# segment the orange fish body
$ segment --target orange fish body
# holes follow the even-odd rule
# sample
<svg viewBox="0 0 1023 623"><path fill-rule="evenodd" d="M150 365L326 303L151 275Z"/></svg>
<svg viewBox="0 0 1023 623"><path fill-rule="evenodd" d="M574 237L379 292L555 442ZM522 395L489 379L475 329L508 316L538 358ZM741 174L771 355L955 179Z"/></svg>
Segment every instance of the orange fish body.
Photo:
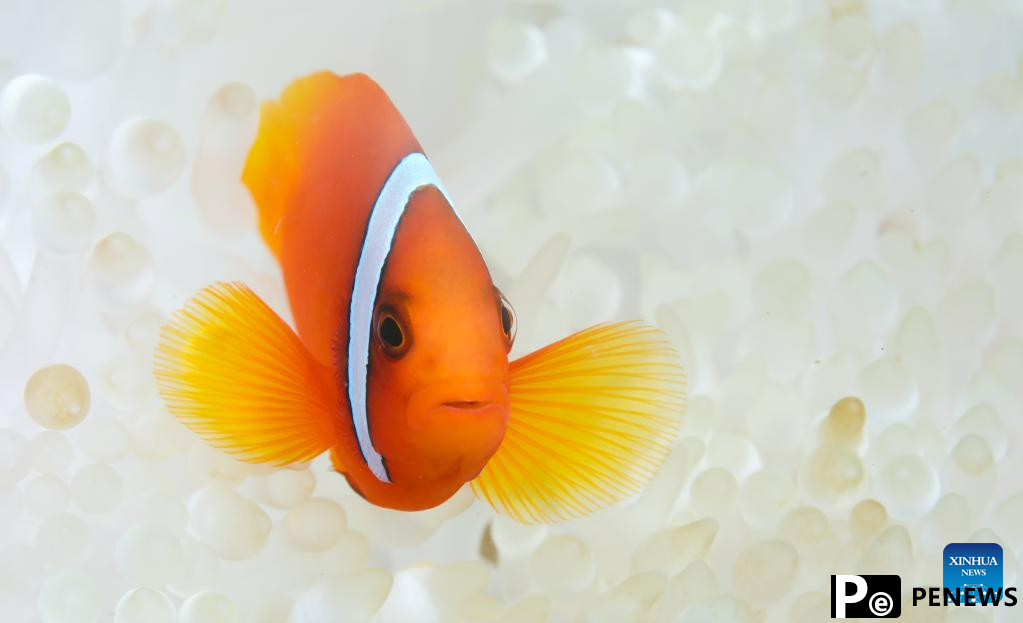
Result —
<svg viewBox="0 0 1023 623"><path fill-rule="evenodd" d="M393 312L417 347L395 359L378 344L371 344L366 402L373 442L386 461L389 484L373 476L359 450L348 396L339 391L340 428L334 461L359 492L390 507L408 509L426 508L441 502L478 473L499 444L506 426L508 409L507 385L509 340L501 333L500 300L480 253L443 195L435 187L422 187L409 199L396 229L376 296L376 307ZM328 74L317 74L291 85L280 104L266 104L262 114L263 131L253 148L242 178L256 197L273 197L273 208L261 212L261 231L280 261L298 333L307 349L335 378L347 377L350 308L355 278L371 212L382 187L403 157L423 152L406 123L377 84L362 74L341 78ZM293 166L278 167L282 139L296 145L286 156ZM445 436L445 444L427 443Z"/></svg>
<svg viewBox="0 0 1023 623"><path fill-rule="evenodd" d="M340 77L324 71L293 82L278 102L263 105L260 130L242 175L259 208L261 233L280 263L298 335L249 290L240 284L218 284L204 290L166 323L157 355L156 378L168 408L211 443L251 461L284 464L309 460L329 449L335 467L365 499L400 511L429 508L443 502L467 482L494 507L523 521L550 521L585 514L634 492L652 475L674 441L684 405L684 380L675 355L658 330L635 323L601 324L509 364L515 319L418 142L381 87L363 74Z"/></svg>

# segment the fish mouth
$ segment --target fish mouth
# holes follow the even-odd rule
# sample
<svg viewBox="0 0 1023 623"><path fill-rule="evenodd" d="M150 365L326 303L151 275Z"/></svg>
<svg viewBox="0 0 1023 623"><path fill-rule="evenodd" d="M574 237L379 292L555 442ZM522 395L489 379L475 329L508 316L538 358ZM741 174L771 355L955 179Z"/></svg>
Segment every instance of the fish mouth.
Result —
<svg viewBox="0 0 1023 623"><path fill-rule="evenodd" d="M441 406L448 408L469 411L479 411L495 404L493 401L487 400L449 400L441 403Z"/></svg>
<svg viewBox="0 0 1023 623"><path fill-rule="evenodd" d="M509 406L507 388L500 383L487 379L458 379L449 381L425 385L412 392L406 405L406 410L409 426L413 430L420 430L438 423L463 421L480 422L484 421L506 419Z"/></svg>

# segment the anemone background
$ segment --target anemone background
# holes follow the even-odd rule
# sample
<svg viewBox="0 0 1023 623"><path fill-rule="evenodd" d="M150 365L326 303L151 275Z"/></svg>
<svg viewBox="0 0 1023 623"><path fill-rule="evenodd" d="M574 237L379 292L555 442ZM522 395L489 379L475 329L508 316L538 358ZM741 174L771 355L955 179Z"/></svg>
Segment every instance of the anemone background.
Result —
<svg viewBox="0 0 1023 623"><path fill-rule="evenodd" d="M1023 4L1006 0L725 0L413 0L370 2L299 0L0 0L0 621L37 623L605 622L822 621L830 618L830 574L900 574L904 592L903 617L915 621L1010 621L1013 608L911 608L908 590L942 583L942 549L950 542L997 542L1003 546L1005 586L1018 583L1023 552L1023 382ZM681 437L664 467L639 498L579 521L553 526L521 526L496 515L467 490L433 511L402 514L373 508L357 497L324 459L283 471L241 464L209 448L164 411L150 376L152 350L161 320L199 288L215 280L244 280L287 318L282 278L256 233L253 206L238 177L258 119L258 106L298 76L321 69L368 72L387 89L429 154L519 318L518 355L597 321L642 317L669 331L688 373L690 399Z"/></svg>

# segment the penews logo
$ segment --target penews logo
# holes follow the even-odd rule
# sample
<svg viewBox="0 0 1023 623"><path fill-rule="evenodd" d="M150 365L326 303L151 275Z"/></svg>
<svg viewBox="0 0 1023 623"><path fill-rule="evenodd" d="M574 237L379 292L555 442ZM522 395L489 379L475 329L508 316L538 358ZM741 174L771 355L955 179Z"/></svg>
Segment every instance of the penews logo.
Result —
<svg viewBox="0 0 1023 623"><path fill-rule="evenodd" d="M958 590L965 605L974 605L980 602L986 604L993 600L983 599L989 595L1001 595L1003 588L1003 551L1001 546L995 543L951 543L944 548L943 588L948 604L948 594L955 594Z"/></svg>
<svg viewBox="0 0 1023 623"><path fill-rule="evenodd" d="M831 575L831 618L898 618L901 613L901 578L897 575Z"/></svg>

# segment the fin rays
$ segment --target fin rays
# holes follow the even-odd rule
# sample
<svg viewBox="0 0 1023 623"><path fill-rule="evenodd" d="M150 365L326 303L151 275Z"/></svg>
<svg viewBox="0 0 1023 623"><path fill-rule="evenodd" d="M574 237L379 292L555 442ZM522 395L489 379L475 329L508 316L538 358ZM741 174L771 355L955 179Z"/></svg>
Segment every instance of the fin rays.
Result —
<svg viewBox="0 0 1023 623"><path fill-rule="evenodd" d="M548 346L512 363L510 386L511 408L508 430L500 448L472 484L475 492L499 511L527 523L558 521L578 517L615 503L638 492L660 466L676 438L685 408L685 378L675 353L659 330L633 321L595 326Z"/></svg>
<svg viewBox="0 0 1023 623"><path fill-rule="evenodd" d="M332 417L330 374L310 356L292 329L246 286L238 283L218 283L205 288L172 316L162 329L155 359L155 373L158 389L167 406L183 423L215 446L249 461L281 465L310 460L330 448L336 438Z"/></svg>

